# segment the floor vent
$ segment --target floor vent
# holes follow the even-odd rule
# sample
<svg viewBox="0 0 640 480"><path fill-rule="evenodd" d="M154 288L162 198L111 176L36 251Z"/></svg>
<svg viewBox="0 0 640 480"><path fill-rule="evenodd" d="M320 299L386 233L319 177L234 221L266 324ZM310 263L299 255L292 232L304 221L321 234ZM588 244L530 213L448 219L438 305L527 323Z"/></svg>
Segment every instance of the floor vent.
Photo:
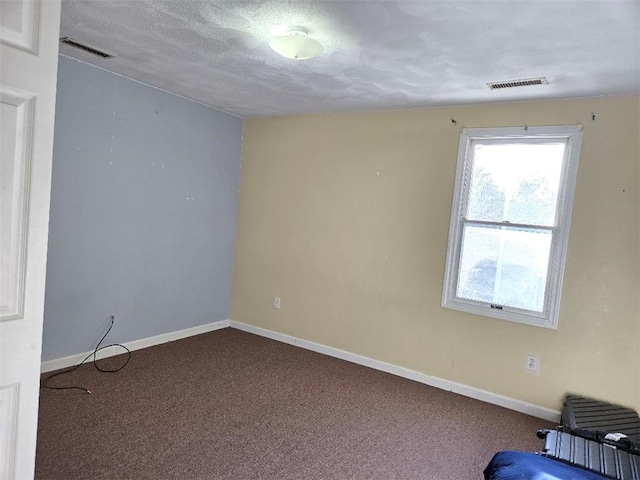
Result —
<svg viewBox="0 0 640 480"><path fill-rule="evenodd" d="M69 37L64 37L60 39L61 43L68 45L74 48L82 50L86 52L106 59L112 58L115 56L96 49L80 43L74 40Z"/></svg>
<svg viewBox="0 0 640 480"><path fill-rule="evenodd" d="M548 84L548 83L545 77L539 77L539 78L519 80L504 81L500 82L495 82L487 83L488 87L492 90L517 87L539 85L544 85Z"/></svg>

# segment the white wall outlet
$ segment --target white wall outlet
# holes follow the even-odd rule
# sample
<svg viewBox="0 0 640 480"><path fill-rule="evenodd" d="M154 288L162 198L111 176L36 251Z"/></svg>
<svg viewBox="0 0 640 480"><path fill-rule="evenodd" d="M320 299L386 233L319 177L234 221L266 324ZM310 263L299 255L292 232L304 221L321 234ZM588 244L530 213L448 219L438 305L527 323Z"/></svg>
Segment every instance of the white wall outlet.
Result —
<svg viewBox="0 0 640 480"><path fill-rule="evenodd" d="M273 305L275 309L280 309L281 303L281 298L279 297L274 297L274 300Z"/></svg>
<svg viewBox="0 0 640 480"><path fill-rule="evenodd" d="M541 360L539 355L531 354L527 354L526 359L525 370L530 373L536 374L540 374L541 364Z"/></svg>

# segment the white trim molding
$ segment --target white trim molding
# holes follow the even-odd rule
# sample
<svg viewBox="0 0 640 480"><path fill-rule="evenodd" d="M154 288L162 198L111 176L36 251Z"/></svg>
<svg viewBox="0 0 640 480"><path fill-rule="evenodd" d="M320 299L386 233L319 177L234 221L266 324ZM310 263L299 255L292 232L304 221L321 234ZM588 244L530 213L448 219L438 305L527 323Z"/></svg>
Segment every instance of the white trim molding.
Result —
<svg viewBox="0 0 640 480"><path fill-rule="evenodd" d="M231 320L230 327L316 352L395 375L427 385L499 406L557 423L560 421L560 412L540 406L483 390L463 384L433 376L428 375L412 370L332 347L301 339L262 328Z"/></svg>
<svg viewBox="0 0 640 480"><path fill-rule="evenodd" d="M124 346L133 351L201 334L229 327L231 322L228 320L222 320L216 322L155 336L123 343ZM94 350L78 354L42 362L41 367L41 373L44 373L77 365L80 362L93 352ZM117 355L122 353L121 349L105 349L100 351L96 355L97 360Z"/></svg>
<svg viewBox="0 0 640 480"><path fill-rule="evenodd" d="M4 181L0 195L0 216L3 220L3 229L7 229L0 240L0 257L6 274L4 285L0 286L0 321L22 319L24 314L26 258L27 249L28 204L32 155L33 130L36 95L0 84L0 104L3 111L3 119L12 125L3 125L3 134L10 138L2 138L10 146L6 149L13 152L13 156L7 155L0 166L0 175L7 177L8 181ZM13 135L7 133L12 131Z"/></svg>
<svg viewBox="0 0 640 480"><path fill-rule="evenodd" d="M20 12L15 11L9 12L13 15L5 15L8 17L20 19L20 25L14 25L2 24L0 27L0 42L34 54L38 54L38 38L40 18L40 0L23 0L19 2L13 2L13 5L4 5L3 8L19 9Z"/></svg>
<svg viewBox="0 0 640 480"><path fill-rule="evenodd" d="M0 479L7 479L14 478L16 458L16 450L15 452L18 423L18 408L20 388L20 384L16 383L0 387L0 431L4 435L0 440Z"/></svg>
<svg viewBox="0 0 640 480"><path fill-rule="evenodd" d="M213 323L125 343L123 345L132 351L157 345L229 327L333 357L401 377L434 387L540 418L556 423L560 422L560 412L540 406L441 378L424 374L420 372L321 344L232 320L223 320ZM44 373L76 365L93 352L92 351L43 362L40 371ZM122 353L117 350L106 349L101 351L96 355L97 360Z"/></svg>

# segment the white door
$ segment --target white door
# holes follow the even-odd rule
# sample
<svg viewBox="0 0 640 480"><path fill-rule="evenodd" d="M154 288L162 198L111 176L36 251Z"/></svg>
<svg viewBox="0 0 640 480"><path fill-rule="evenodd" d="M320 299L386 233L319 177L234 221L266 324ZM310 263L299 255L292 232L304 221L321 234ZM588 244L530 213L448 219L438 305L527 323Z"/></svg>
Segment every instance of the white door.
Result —
<svg viewBox="0 0 640 480"><path fill-rule="evenodd" d="M0 479L31 479L34 475L39 389L50 189L60 13L60 0L0 0Z"/></svg>

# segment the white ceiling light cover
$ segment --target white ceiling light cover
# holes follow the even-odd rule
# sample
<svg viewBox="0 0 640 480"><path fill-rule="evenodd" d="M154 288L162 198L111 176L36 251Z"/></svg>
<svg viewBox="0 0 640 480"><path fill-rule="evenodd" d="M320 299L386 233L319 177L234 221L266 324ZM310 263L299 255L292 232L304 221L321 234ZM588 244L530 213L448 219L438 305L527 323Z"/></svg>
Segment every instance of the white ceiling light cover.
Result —
<svg viewBox="0 0 640 480"><path fill-rule="evenodd" d="M270 47L279 54L287 58L299 60L309 59L318 56L323 52L324 48L318 41L308 37L308 32L305 28L296 26L297 27L289 27L286 34L274 37L269 43Z"/></svg>

